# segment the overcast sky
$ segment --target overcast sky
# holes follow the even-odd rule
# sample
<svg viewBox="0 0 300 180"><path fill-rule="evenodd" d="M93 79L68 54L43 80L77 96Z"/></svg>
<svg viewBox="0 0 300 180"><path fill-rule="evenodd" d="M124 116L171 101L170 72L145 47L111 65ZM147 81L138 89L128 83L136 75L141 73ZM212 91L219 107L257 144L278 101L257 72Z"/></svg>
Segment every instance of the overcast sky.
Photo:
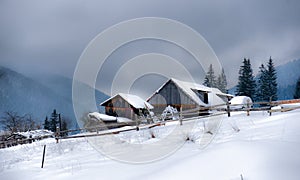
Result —
<svg viewBox="0 0 300 180"><path fill-rule="evenodd" d="M145 17L162 17L177 20L191 27L204 37L215 52L225 70L229 82L229 86L233 86L237 80L238 70L244 57L250 58L255 72L260 64L266 62L271 55L274 60L276 66L300 57L300 0L253 0L249 1L235 0L214 1L210 0L151 0L147 1L139 0L110 0L106 1L86 0L28 0L24 1L14 0L0 0L0 65L8 67L25 74L31 74L45 72L52 72L72 77L77 62L81 54L89 42L98 34L107 28L117 23L134 18Z"/></svg>

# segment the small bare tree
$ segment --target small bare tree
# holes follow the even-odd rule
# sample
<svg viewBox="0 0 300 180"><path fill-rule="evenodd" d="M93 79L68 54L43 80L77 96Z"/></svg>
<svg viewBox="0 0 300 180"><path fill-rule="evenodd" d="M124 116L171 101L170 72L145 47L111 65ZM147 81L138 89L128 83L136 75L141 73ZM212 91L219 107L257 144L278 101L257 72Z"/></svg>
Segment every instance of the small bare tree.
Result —
<svg viewBox="0 0 300 180"><path fill-rule="evenodd" d="M11 133L28 131L29 130L34 130L37 128L36 124L34 120L30 114L27 114L23 116L18 115L18 113L16 112L10 111L6 111L4 114L4 116L0 118L0 121L4 128Z"/></svg>
<svg viewBox="0 0 300 180"><path fill-rule="evenodd" d="M3 127L11 133L14 133L20 130L22 122L22 117L20 116L15 112L10 111L6 111L4 114L4 116L0 119L2 120L0 120L3 125Z"/></svg>
<svg viewBox="0 0 300 180"><path fill-rule="evenodd" d="M31 114L27 114L22 118L23 120L23 126L21 130L22 131L36 130L37 128L36 121L35 123L34 119Z"/></svg>

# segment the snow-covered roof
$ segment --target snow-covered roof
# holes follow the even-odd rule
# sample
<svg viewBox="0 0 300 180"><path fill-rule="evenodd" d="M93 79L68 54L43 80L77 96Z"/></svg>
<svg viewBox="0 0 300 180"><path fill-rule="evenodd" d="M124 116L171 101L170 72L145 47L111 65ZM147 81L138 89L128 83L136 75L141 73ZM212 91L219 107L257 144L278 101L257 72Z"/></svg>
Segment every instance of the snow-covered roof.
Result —
<svg viewBox="0 0 300 180"><path fill-rule="evenodd" d="M198 96L193 90L197 90L210 93L209 94L209 99L214 101L211 103L208 104L210 105L212 105L221 104L225 102L219 97L218 96L230 97L234 97L230 94L222 93L219 89L215 88L206 87L206 86L198 84L193 82L189 82L183 81L173 78L171 78L160 87L156 92L158 92L170 81L174 82L177 86L179 88L196 103L201 106L205 106L209 105L204 103L205 102L202 102ZM154 94L148 99L149 100Z"/></svg>
<svg viewBox="0 0 300 180"><path fill-rule="evenodd" d="M234 104L239 105L247 104L248 103L252 104L253 102L251 98L247 96L235 96L237 97L233 97L230 101L230 103L234 105Z"/></svg>
<svg viewBox="0 0 300 180"><path fill-rule="evenodd" d="M112 99L113 99L118 96L120 96L122 98L135 108L138 109L145 109L150 108L148 109L153 109L153 106L147 102L140 98L140 97L135 95L122 93L118 93L100 104L102 106L106 104L106 103Z"/></svg>
<svg viewBox="0 0 300 180"><path fill-rule="evenodd" d="M116 117L107 115L106 114L102 114L97 112L92 112L94 113L90 113L88 114L89 118L94 118L98 120L107 121L116 121L117 119Z"/></svg>
<svg viewBox="0 0 300 180"><path fill-rule="evenodd" d="M111 116L104 114L103 114L96 112L91 112L93 113L89 113L88 116L90 118L95 118L96 120L100 120L106 122L111 122L115 121L120 122L132 122L132 120L125 117L117 117Z"/></svg>
<svg viewBox="0 0 300 180"><path fill-rule="evenodd" d="M43 129L41 130L35 130L24 132L18 132L17 134L24 136L28 138L35 138L48 136L52 136L53 134L54 133L48 130Z"/></svg>

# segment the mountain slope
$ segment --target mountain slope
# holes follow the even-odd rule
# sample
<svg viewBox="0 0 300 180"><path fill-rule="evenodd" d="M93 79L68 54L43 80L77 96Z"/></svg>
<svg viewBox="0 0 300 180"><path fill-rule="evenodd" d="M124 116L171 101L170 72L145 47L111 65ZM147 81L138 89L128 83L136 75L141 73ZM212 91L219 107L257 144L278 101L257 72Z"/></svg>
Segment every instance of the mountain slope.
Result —
<svg viewBox="0 0 300 180"><path fill-rule="evenodd" d="M0 80L0 101L2 102L0 105L0 110L1 114L7 111L12 111L16 112L21 116L25 114L31 114L36 121L37 122L42 123L45 117L50 115L53 109L57 109L65 118L69 118L73 119L74 117L72 114L72 108L70 100L66 98L61 96L45 86L39 83L16 72L6 68L1 67L0 70L1 75Z"/></svg>
<svg viewBox="0 0 300 180"><path fill-rule="evenodd" d="M300 59L296 60L294 60L286 64L276 67L277 74L278 80L277 78L278 86L278 95L279 99L293 99L293 97L295 90L297 80L300 76Z"/></svg>
<svg viewBox="0 0 300 180"><path fill-rule="evenodd" d="M70 122L69 128L74 128L76 125L76 121L73 109L72 98L72 79L63 78L58 76L57 77L53 76L52 78L53 82L45 80L43 84L37 81L27 77L21 74L6 68L0 66L0 118L5 111L13 111L18 113L19 115L30 114L32 115L36 122L42 124L46 116L50 116L54 108L60 113L61 113L63 118L68 119ZM108 97L100 92L96 92L100 99L105 99Z"/></svg>
<svg viewBox="0 0 300 180"><path fill-rule="evenodd" d="M300 59L296 60L294 60L290 62L283 65L277 66L276 69L278 78L277 80L280 85L285 87L289 85L295 84L295 83L300 76Z"/></svg>
<svg viewBox="0 0 300 180"><path fill-rule="evenodd" d="M33 79L37 81L50 89L56 93L71 101L72 99L72 79L60 75L54 74L45 74L47 75L42 75L31 77ZM100 91L99 90L95 90L95 100L97 104L99 104L108 98L110 96L108 96ZM81 83L80 82L81 86L84 86L90 89L91 88L93 88L85 84ZM102 107L98 106L99 110Z"/></svg>

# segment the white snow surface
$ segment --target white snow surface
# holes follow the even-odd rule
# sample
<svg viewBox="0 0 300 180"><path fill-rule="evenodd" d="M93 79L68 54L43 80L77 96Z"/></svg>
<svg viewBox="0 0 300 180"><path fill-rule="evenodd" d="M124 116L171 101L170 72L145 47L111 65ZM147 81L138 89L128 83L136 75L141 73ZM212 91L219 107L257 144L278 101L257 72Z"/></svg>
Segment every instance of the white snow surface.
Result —
<svg viewBox="0 0 300 180"><path fill-rule="evenodd" d="M173 106L168 105L162 113L162 119L164 119L168 116L171 116L172 118L172 120L178 120L179 118L179 114L176 108L172 107Z"/></svg>
<svg viewBox="0 0 300 180"><path fill-rule="evenodd" d="M79 179L175 179L232 180L240 180L242 175L244 180L294 180L299 179L300 175L299 166L300 168L300 123L299 119L300 113L300 109L282 113L273 113L271 117L267 112L251 112L249 117L245 112L232 112L232 117L222 116L222 123L219 128L218 132L212 142L206 147L202 149L198 142L199 134L203 133L203 128L199 126L189 133L190 138L194 141L188 141L177 151L171 155L163 159L155 161L151 163L137 164L123 163L109 159L94 149L89 143L87 138L70 139L62 140L57 145L53 138L46 139L30 144L20 145L4 149L0 149L0 180L27 179L56 179L63 180L70 179L74 180ZM164 135L166 128L174 126L177 123L170 123L169 125L136 131L130 131L118 134L118 137L129 142L133 141L136 143L150 143L154 141L159 141ZM44 168L41 168L43 145L47 145ZM236 123L240 130L239 133L233 130L231 123ZM151 138L151 132L155 134L156 138ZM182 128L188 123L184 121ZM132 152L133 157L136 152Z"/></svg>
<svg viewBox="0 0 300 180"><path fill-rule="evenodd" d="M47 136L52 136L54 133L48 130L41 129L43 130L35 130L24 132L19 132L18 134L22 135L28 138L35 138Z"/></svg>
<svg viewBox="0 0 300 180"><path fill-rule="evenodd" d="M102 114L97 112L91 112L93 113L89 113L88 116L91 118L95 118L96 120L109 121L116 121L117 119L116 117L107 115L106 114Z"/></svg>
<svg viewBox="0 0 300 180"><path fill-rule="evenodd" d="M287 108L293 108L300 107L300 103L293 103L291 104L282 104L271 108L277 109L276 108L278 109Z"/></svg>
<svg viewBox="0 0 300 180"><path fill-rule="evenodd" d="M250 105L251 106L253 102L251 98L247 96L236 96L234 97L230 100L231 105L233 105L232 108L240 108L247 107L248 102Z"/></svg>
<svg viewBox="0 0 300 180"><path fill-rule="evenodd" d="M96 120L107 121L105 122L110 121L116 121L120 123L121 122L132 122L132 120L124 117L117 117L111 116L104 114L103 114L96 112L91 112L93 113L89 113L88 116L91 118L95 118Z"/></svg>

